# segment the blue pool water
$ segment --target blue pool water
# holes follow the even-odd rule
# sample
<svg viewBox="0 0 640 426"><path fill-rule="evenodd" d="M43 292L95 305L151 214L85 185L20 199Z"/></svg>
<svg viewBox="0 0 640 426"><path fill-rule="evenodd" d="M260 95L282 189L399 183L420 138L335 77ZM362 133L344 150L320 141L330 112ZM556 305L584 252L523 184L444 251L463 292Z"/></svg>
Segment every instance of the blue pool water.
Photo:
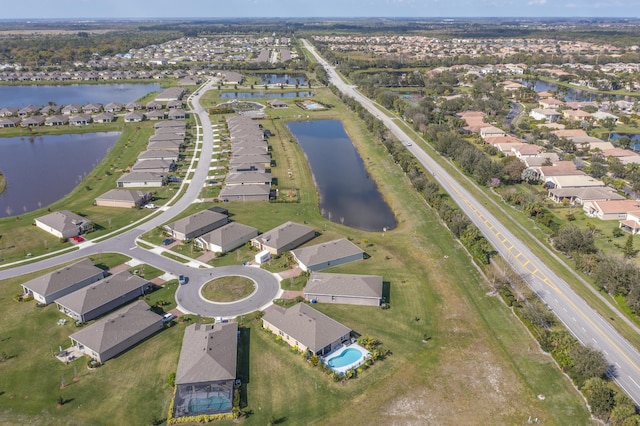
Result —
<svg viewBox="0 0 640 426"><path fill-rule="evenodd" d="M194 398L189 401L189 413L193 415L199 413L222 412L230 411L231 407L231 401L227 398L220 396L214 396L206 398Z"/></svg>
<svg viewBox="0 0 640 426"><path fill-rule="evenodd" d="M331 368L339 368L347 366L352 364L356 362L362 358L363 354L359 350L351 348L347 349L338 356L331 359L326 364Z"/></svg>

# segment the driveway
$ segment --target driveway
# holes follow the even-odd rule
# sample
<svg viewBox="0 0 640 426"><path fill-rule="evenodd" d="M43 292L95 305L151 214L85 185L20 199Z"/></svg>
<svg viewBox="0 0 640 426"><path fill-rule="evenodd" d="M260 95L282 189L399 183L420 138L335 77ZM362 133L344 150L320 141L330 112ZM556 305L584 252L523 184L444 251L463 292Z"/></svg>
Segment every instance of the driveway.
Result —
<svg viewBox="0 0 640 426"><path fill-rule="evenodd" d="M190 270L187 284L180 286L176 294L176 299L180 310L186 313L196 314L206 317L216 317L231 318L262 309L271 304L272 300L278 297L280 292L280 286L277 278L269 272L259 268L243 266L226 266L210 269ZM236 302L224 303L216 303L205 300L200 295L200 288L209 281L218 278L231 275L242 276L252 279L256 284L256 291L245 299Z"/></svg>

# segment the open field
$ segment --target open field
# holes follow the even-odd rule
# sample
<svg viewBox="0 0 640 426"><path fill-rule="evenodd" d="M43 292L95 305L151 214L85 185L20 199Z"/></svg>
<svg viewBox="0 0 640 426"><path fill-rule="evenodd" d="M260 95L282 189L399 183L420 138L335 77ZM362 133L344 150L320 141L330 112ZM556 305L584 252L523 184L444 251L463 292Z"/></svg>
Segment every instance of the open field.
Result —
<svg viewBox="0 0 640 426"><path fill-rule="evenodd" d="M356 331L379 339L393 354L348 383L337 383L310 366L248 316L239 319L245 323L240 340L239 375L246 387L243 407L246 425L265 425L271 418L287 424L524 424L530 416L546 424L591 424L583 398L500 300L489 295L481 275L461 245L444 228L382 146L373 144L362 123L324 89L315 99L336 107L328 111L309 113L310 118L342 119L347 131L396 216L399 227L384 233L363 232L327 221L320 216L313 179L301 151L286 129L285 120L306 118L307 113L293 106L286 110L270 111L272 117L262 123L277 135L269 139L278 165L272 171L282 177L278 184L299 190L300 203L225 203L233 219L265 231L288 220L308 223L322 234L309 244L346 236L372 256L366 260L334 268L330 272L380 274L390 285L390 310L367 307L316 304L317 308ZM184 325L180 324L161 332L94 371L87 371L83 360L66 366L53 358L50 350L69 343L67 336L75 331L74 325L56 326L56 319L64 317L51 306L37 310L32 302L18 303L10 298L28 276L0 282L0 298L5 314L0 330L1 347L13 357L0 366L0 423L69 424L69 418L77 424L147 424L153 419L165 418L171 394L166 377L176 369ZM212 264L237 264L253 253L245 247L214 260ZM151 304L166 299L177 286L174 280L148 297ZM60 391L61 378L69 383L76 367L80 380ZM61 409L54 406L59 394L69 401ZM194 204L191 213L211 204Z"/></svg>

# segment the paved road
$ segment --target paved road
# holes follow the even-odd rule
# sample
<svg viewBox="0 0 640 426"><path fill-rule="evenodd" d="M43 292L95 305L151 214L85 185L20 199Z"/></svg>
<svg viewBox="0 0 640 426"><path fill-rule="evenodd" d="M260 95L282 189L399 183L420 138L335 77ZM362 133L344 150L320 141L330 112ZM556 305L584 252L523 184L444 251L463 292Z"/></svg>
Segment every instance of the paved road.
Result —
<svg viewBox="0 0 640 426"><path fill-rule="evenodd" d="M598 312L593 309L563 280L530 251L526 244L519 240L468 192L463 188L416 143L406 147L428 171L432 172L435 178L502 256L509 261L514 269L526 279L529 285L565 325L569 331L584 344L602 351L612 366L612 377L628 394L640 406L640 353L621 336ZM334 68L325 61L306 40L302 40L305 46L327 70L330 81L341 91L357 100L371 113L378 117L399 140L406 141L411 138L391 118L383 114L374 103L342 80Z"/></svg>
<svg viewBox="0 0 640 426"><path fill-rule="evenodd" d="M18 265L9 269L0 270L0 280L17 276L66 263L83 257L100 253L117 252L130 257L176 276L182 274L190 278L191 287L200 286L208 281L210 266L194 261L184 264L164 256L155 251L146 250L135 244L140 235L165 223L178 215L196 201L206 181L213 152L214 135L208 113L199 103L200 98L205 91L212 87L213 83L209 81L189 99L193 107L192 113L198 114L200 122L198 139L202 141L193 157L190 168L195 171L190 181L181 183L187 189L182 197L176 196L173 204L168 207L162 207L150 218L145 218L124 233L108 235L80 244L78 249L53 257L32 263ZM277 279L270 273L262 271L266 273L254 273L252 277L259 283L260 289L251 300L240 302L236 306L220 305L220 309L208 305L203 312L198 311L196 305L190 305L189 312L212 317L217 316L228 317L255 311L252 306L262 307L273 299L265 300L267 294L274 294L273 289L274 282L278 284ZM217 270L222 268L215 268L217 276L223 273ZM233 311L234 315L226 315ZM202 268L207 268L206 274Z"/></svg>
<svg viewBox="0 0 640 426"><path fill-rule="evenodd" d="M212 269L200 269L192 272L188 283L179 287L176 298L181 311L188 313L196 313L203 316L212 317L220 316L229 318L262 309L271 303L277 296L280 290L279 282L274 275L265 270L256 267L242 266L225 266ZM244 276L259 284L251 295L244 299L233 303L215 303L203 299L200 294L200 290L206 281L229 275Z"/></svg>

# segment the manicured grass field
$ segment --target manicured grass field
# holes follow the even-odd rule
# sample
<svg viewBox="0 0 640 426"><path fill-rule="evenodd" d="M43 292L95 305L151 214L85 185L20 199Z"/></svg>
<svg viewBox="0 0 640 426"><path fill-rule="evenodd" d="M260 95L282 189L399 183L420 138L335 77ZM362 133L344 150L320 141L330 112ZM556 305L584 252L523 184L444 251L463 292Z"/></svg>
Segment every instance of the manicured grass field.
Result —
<svg viewBox="0 0 640 426"><path fill-rule="evenodd" d="M245 277L237 276L229 276L216 279L209 282L204 285L201 290L202 297L213 302L223 302L223 303L236 301L245 298L251 294L255 288L255 284L252 280Z"/></svg>
<svg viewBox="0 0 640 426"><path fill-rule="evenodd" d="M374 143L361 122L327 91L321 91L316 99L337 106L329 111L311 113L312 118L341 119L399 223L396 229L383 233L364 232L330 222L319 216L317 194L303 154L286 129L285 122L302 114L297 107L271 112L273 120L263 120L263 124L277 135L269 140L278 163L274 174L291 167L293 178L280 174L289 187L299 189L300 203L236 202L225 203L234 220L265 231L288 220L307 223L322 234L309 244L347 236L372 257L335 268L326 272L378 274L390 285L390 309L318 304L314 306L360 334L374 336L392 353L354 380L336 383L260 327L253 315L242 316L238 371L243 383L243 421L246 425L264 425L273 420L286 424L525 424L530 417L544 424L591 424L583 398L500 300L490 295L479 270L470 261L470 257L416 192L383 147ZM148 424L154 419L165 419L171 394L166 377L176 369L184 325L180 324L161 332L94 371L87 371L83 360L66 366L51 357L51 351L69 344L67 336L75 331L74 325L57 326L55 321L63 316L52 306L37 310L32 302L15 303L10 297L20 289L19 283L32 277L23 277L0 282L0 298L4 314L0 332L0 340L13 357L0 366L0 423L68 424L70 418L78 424ZM211 261L215 264L236 264L251 257L253 252L245 247ZM171 294L177 286L173 280L146 299L153 304ZM74 374L74 366L81 380L60 391L62 376L68 384ZM54 404L61 393L69 402L59 409ZM195 204L185 215L211 205Z"/></svg>

